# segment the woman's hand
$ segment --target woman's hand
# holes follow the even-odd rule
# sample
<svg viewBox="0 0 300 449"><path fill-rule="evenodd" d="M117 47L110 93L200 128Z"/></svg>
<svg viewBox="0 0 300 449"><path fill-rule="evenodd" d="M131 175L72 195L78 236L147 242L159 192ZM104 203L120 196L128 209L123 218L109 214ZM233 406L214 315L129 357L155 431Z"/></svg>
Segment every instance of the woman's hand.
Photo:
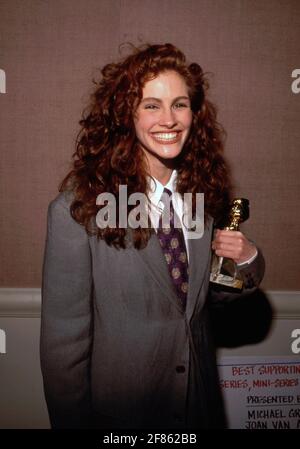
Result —
<svg viewBox="0 0 300 449"><path fill-rule="evenodd" d="M237 264L241 264L248 261L252 257L256 254L257 250L254 244L249 241L240 231L222 230L216 230L215 236L212 244L212 248L214 249L217 256L230 258L234 260Z"/></svg>

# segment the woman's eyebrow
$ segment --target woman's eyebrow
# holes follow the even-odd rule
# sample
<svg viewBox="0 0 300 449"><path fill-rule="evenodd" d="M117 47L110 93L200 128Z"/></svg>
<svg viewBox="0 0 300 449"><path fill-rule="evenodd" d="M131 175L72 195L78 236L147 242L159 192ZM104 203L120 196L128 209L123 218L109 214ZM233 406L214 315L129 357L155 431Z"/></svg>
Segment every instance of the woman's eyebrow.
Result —
<svg viewBox="0 0 300 449"><path fill-rule="evenodd" d="M152 101L160 102L161 104L162 100L160 98L152 97L146 97L141 100L141 102ZM180 100L189 100L191 99L187 96L180 96L178 97L177 97L173 100L171 101L174 102Z"/></svg>

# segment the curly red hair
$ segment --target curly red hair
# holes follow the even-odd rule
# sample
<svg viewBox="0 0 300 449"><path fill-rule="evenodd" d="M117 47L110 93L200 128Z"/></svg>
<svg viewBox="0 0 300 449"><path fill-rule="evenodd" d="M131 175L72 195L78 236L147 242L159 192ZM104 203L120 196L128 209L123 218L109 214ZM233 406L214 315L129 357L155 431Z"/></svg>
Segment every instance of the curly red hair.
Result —
<svg viewBox="0 0 300 449"><path fill-rule="evenodd" d="M107 64L101 71L102 77L91 97L91 103L80 121L81 129L77 137L76 150L73 156L73 168L60 185L60 191L73 190L74 197L71 207L71 214L76 221L85 226L88 233L95 233L108 244L120 248L126 248L126 230L118 227L101 229L95 227L95 217L99 209L96 203L96 198L100 193L107 192L113 193L118 201L119 185L127 185L128 196L132 193L139 192L147 194L149 174L146 167L143 151L139 147L135 133L134 116L137 107L142 98L142 89L147 81L156 77L159 73L170 70L175 71L183 77L188 87L193 115L191 132L180 154L176 159L175 164L178 172L177 181L177 191L182 194L189 192L193 192L193 208L195 208L195 194L202 191L205 196L205 214L212 216L217 222L227 209L230 201L231 184L228 167L223 156L224 140L224 130L218 123L216 117L216 108L207 98L209 83L198 63L187 64L184 54L172 44L148 45L137 48L120 62ZM146 245L152 230L139 228L132 230L134 246L140 248ZM128 214L133 207L128 206Z"/></svg>

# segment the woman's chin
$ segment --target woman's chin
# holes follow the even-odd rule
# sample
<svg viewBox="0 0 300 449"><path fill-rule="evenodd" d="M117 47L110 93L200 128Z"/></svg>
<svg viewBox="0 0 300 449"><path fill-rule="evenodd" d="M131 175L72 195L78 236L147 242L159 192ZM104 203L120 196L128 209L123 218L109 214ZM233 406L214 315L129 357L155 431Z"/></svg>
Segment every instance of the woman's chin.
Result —
<svg viewBox="0 0 300 449"><path fill-rule="evenodd" d="M173 159L177 157L181 152L182 151L182 147L172 148L170 144L169 146L166 146L160 149L159 154L161 158L169 159Z"/></svg>

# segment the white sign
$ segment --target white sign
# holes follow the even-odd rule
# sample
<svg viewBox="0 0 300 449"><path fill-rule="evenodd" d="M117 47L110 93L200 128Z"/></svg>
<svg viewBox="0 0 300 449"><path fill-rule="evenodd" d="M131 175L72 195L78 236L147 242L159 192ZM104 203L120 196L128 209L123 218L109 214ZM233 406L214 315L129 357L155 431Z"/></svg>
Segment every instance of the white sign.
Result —
<svg viewBox="0 0 300 449"><path fill-rule="evenodd" d="M300 429L300 357L221 357L218 364L221 387L225 403L229 428L234 429Z"/></svg>

